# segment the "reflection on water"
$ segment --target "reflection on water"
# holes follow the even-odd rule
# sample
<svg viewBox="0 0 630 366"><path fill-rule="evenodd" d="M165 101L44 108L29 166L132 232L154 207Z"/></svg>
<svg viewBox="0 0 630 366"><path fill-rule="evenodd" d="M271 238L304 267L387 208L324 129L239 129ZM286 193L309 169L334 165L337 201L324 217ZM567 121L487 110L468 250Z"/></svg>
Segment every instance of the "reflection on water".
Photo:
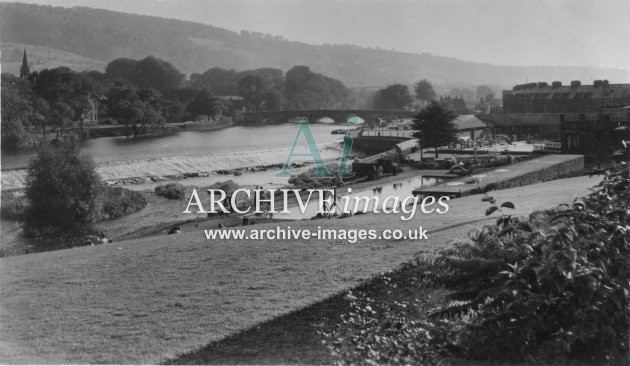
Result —
<svg viewBox="0 0 630 366"><path fill-rule="evenodd" d="M339 208L336 214L345 213L355 213L355 197L359 198L368 197L378 197L379 201L379 211L382 211L383 206L390 208L394 207L395 202L399 203L403 201L408 197L413 197L412 191L417 188L424 187L438 183L438 179L434 178L426 178L418 176L400 181L376 186L361 191L348 193L346 188L337 188L337 204ZM291 213L287 214L283 214L279 213L274 215L275 218L286 219L309 219L316 216L320 202L314 193L303 214L298 207L290 208ZM373 198L367 208L368 213L372 211L374 207L374 200ZM358 209L361 212L364 208L364 203L360 203ZM344 206L347 199L348 200L347 211ZM393 198L398 196L398 201ZM408 203L413 202L409 198ZM280 211L281 207L275 209Z"/></svg>
<svg viewBox="0 0 630 366"><path fill-rule="evenodd" d="M290 148L297 131L298 125L288 123L262 126L239 126L213 131L197 131L181 132L171 135L156 137L143 137L133 138L119 137L99 138L86 141L82 146L81 150L92 155L95 161L99 162L166 157L244 151L252 151L279 148ZM336 142L336 136L330 133L334 130L339 129L339 125L327 124L311 124L311 128L318 144L323 144ZM28 161L34 153L14 155L2 155L2 169L24 167L28 165Z"/></svg>

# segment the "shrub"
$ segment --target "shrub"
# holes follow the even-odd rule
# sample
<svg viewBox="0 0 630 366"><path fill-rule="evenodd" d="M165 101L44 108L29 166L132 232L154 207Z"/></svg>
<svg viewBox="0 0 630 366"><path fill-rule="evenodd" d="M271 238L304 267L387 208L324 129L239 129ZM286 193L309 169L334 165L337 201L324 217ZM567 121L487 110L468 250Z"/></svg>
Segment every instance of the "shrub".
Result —
<svg viewBox="0 0 630 366"><path fill-rule="evenodd" d="M445 287L452 291L447 298L449 302L432 313L430 319L422 319L412 312L402 312L401 308L415 308L415 304L408 302L377 301L365 296L354 297L347 312L335 328L321 331L325 343L339 364L435 364L450 358L488 362L550 364L628 364L630 317L630 184L626 162L622 162L608 171L605 178L588 197L577 199L572 206L564 205L551 210L534 212L525 218L514 218L501 211L515 206L507 201L499 206L492 197L485 195L482 200L490 203L485 215L500 213L496 223L471 232L468 239L455 242L451 248L442 251L433 260L417 257L418 266L431 265L422 282Z"/></svg>
<svg viewBox="0 0 630 366"><path fill-rule="evenodd" d="M454 317L461 331L454 344L462 355L469 359L517 362L557 363L576 362L620 364L628 360L628 331L630 323L630 221L628 216L629 180L625 164L615 166L589 197L577 200L572 207L564 206L544 212L536 212L524 219L517 219L503 214L495 224L472 232L468 241L457 243L453 249L443 251L436 261L435 282L453 289L450 299L455 301L434 315ZM498 210L493 202L488 214Z"/></svg>
<svg viewBox="0 0 630 366"><path fill-rule="evenodd" d="M345 299L348 303L348 311L340 316L340 322L332 327L324 325L317 330L323 339L322 343L327 347L335 363L341 365L382 365L435 364L448 353L441 347L449 336L449 330L443 321L433 322L415 311L416 302L405 299L396 299L392 301L380 301L359 290L346 293ZM398 284L385 274L372 281L381 283L369 284L374 287L383 286L394 289Z"/></svg>
<svg viewBox="0 0 630 366"><path fill-rule="evenodd" d="M156 195L165 197L171 199L181 199L185 197L185 188L182 184L178 183L169 183L169 184L157 186L155 187L155 191Z"/></svg>
<svg viewBox="0 0 630 366"><path fill-rule="evenodd" d="M29 165L26 187L26 195L31 203L25 213L25 233L30 234L59 230L68 231L79 230L92 220L96 206L96 199L102 186L101 180L96 172L93 160L88 156L79 154L77 148L73 145L64 144L57 147L49 146L43 146L39 151L37 156Z"/></svg>
<svg viewBox="0 0 630 366"><path fill-rule="evenodd" d="M227 197L229 198L240 186L232 180L228 180L226 181L222 181L216 182L208 187L208 189L219 189L225 191ZM246 209L247 207L251 207L254 203L254 195L252 194L251 198L247 198L247 196L243 194L239 194L236 199L236 204L237 208L242 209Z"/></svg>
<svg viewBox="0 0 630 366"><path fill-rule="evenodd" d="M232 180L228 180L226 181L222 181L216 182L209 186L208 185L208 189L219 189L225 191L227 195L231 194L240 187L239 185Z"/></svg>
<svg viewBox="0 0 630 366"><path fill-rule="evenodd" d="M340 177L337 173L338 166L336 165L339 163L329 163L325 165L327 170L336 176L332 178L321 178L311 177L311 175L317 171L316 167L309 168L307 171L300 173L295 177L289 178L289 184L296 188L315 188L332 186L336 184L341 181Z"/></svg>
<svg viewBox="0 0 630 366"><path fill-rule="evenodd" d="M138 211L146 206L147 202L143 195L140 193L120 187L104 187L98 198L99 206L98 214L95 220L113 219Z"/></svg>

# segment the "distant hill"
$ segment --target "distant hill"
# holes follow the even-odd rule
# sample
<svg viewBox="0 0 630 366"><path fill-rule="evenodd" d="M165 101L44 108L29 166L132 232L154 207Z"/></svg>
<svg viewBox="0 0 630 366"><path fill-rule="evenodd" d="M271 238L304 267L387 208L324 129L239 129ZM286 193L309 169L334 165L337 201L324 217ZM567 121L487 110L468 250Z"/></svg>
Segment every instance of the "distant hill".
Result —
<svg viewBox="0 0 630 366"><path fill-rule="evenodd" d="M430 55L398 52L347 45L314 45L284 40L280 37L243 31L239 33L199 23L122 13L81 7L67 8L11 3L0 3L0 36L3 71L18 72L22 46L26 48L35 70L65 64L79 70L92 69L103 69L107 62L120 57L126 57L138 59L153 55L168 61L185 73L202 72L212 67L232 68L238 70L271 67L286 70L296 65L306 65L315 71L341 80L348 86L380 87L395 82L409 83L424 78L439 84L452 84L457 83L511 85L526 81L581 80L587 83L595 79L608 79L613 83L630 81L630 71L587 67L557 67L539 66L525 67L499 66Z"/></svg>

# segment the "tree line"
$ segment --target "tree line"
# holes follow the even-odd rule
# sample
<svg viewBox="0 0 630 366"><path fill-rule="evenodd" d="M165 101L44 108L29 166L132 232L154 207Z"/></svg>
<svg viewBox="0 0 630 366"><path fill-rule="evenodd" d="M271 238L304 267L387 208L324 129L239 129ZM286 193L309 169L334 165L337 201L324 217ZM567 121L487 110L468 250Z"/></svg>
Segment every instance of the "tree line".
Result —
<svg viewBox="0 0 630 366"><path fill-rule="evenodd" d="M438 95L432 83L426 79L422 79L414 84L412 91L408 85L398 83L389 85L385 88L378 90L373 96L373 102L372 104L375 109L420 109L425 106L430 102L437 99ZM466 88L450 88L446 96L453 98L460 98L470 105L480 101L491 102L495 100L495 90L487 85L479 85L474 92L470 89Z"/></svg>
<svg viewBox="0 0 630 366"><path fill-rule="evenodd" d="M27 148L36 144L37 140L51 138L61 139L69 137L66 131L70 128L77 128L81 137L86 137L87 133L84 129L84 122L91 110L98 110L99 123L124 125L128 135L136 136L165 128L167 122L178 122L196 119L200 116L220 117L235 117L236 109L254 111L293 109L349 108L357 103L349 89L340 81L312 71L306 66L296 66L285 73L281 70L268 68L240 71L212 68L203 73L193 73L189 78L168 62L155 57L150 56L140 60L122 58L114 60L107 65L104 71L75 72L66 66L32 72L24 79L8 73L2 73L2 148L5 152ZM218 97L226 95L242 97L242 106Z"/></svg>
<svg viewBox="0 0 630 366"><path fill-rule="evenodd" d="M60 67L33 72L24 79L8 73L2 73L2 150L6 152L29 148L42 139L80 137L87 137L84 122L92 111L98 111L99 123L124 126L128 137L164 130L169 122L193 120L200 116L219 117L234 117L241 110L252 111L361 108L390 109L420 109L438 96L431 82L424 79L415 84L413 96L406 84L393 84L376 92L370 92L365 89L349 89L341 81L315 72L306 66L296 66L285 72L279 69L268 68L240 71L230 69L212 68L202 73L194 73L188 77L168 62L155 57L150 56L140 60L121 58L110 61L104 72L96 71L76 72L67 67ZM476 92L489 99L493 97L492 89L481 85ZM242 103L233 103L217 96L242 96ZM67 136L66 130L73 127L80 133Z"/></svg>

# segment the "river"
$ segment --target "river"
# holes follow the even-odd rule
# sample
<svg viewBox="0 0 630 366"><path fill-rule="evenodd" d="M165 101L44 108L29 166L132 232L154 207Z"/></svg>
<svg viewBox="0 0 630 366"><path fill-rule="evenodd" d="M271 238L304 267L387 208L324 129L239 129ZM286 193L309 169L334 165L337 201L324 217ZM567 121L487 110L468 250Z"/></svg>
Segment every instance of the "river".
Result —
<svg viewBox="0 0 630 366"><path fill-rule="evenodd" d="M96 162L100 162L195 155L264 150L278 148L290 148L298 129L298 123L279 124L258 126L239 126L218 130L181 132L171 135L160 137L146 137L132 138L120 137L98 138L84 142L81 148L82 152L90 154ZM332 135L331 131L345 127L338 124L312 123L311 129L318 144L324 144L336 141L336 135ZM2 169L26 167L30 158L34 157L34 152L14 155L2 155L1 159Z"/></svg>

